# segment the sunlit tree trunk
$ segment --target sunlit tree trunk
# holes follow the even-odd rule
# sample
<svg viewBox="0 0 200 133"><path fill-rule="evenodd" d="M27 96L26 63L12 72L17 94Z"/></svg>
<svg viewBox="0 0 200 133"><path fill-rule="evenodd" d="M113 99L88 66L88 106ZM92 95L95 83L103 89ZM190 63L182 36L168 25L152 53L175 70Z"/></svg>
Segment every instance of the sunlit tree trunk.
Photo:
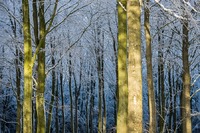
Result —
<svg viewBox="0 0 200 133"><path fill-rule="evenodd" d="M128 133L142 133L143 131L143 123L142 125L143 119L142 99L142 73L141 56L141 52L140 29L140 5L139 0L128 0L127 3L127 10L128 32L128 48L129 46L128 53L128 119L127 117L128 123Z"/></svg>
<svg viewBox="0 0 200 133"><path fill-rule="evenodd" d="M45 26L44 9L44 0L40 0L42 1L39 1L39 26L40 42L38 43L42 43L39 45L41 45L40 50L38 54L38 71L37 69L38 78L37 82L38 82L36 93L36 103L37 121L37 133L45 133L46 128L46 124L45 109L44 99L45 83L45 49L45 30L46 30Z"/></svg>
<svg viewBox="0 0 200 133"><path fill-rule="evenodd" d="M118 6L117 4L118 14L118 79L117 98L117 133L127 133L127 124L128 106L128 98L127 100L128 94L128 85L127 66L127 22L126 11L126 7L127 1L125 0L118 0Z"/></svg>
<svg viewBox="0 0 200 133"><path fill-rule="evenodd" d="M44 4L44 0L39 0L38 3L37 2L37 0L33 0L33 15L34 33L36 46L36 50L33 57L32 58L32 65L33 65L37 57L38 64L37 69L37 82L36 99L36 103L37 121L37 132L38 132L42 133L46 131L46 127L45 108L44 100L45 82L45 77L46 79L45 70L45 44L46 36L48 33L52 25L56 12L57 8L57 4L58 0L56 0L51 18L49 20L49 24L46 29L45 17ZM37 6L38 4L39 8L37 8ZM39 9L39 12L36 10Z"/></svg>
<svg viewBox="0 0 200 133"><path fill-rule="evenodd" d="M147 77L148 91L148 95L149 111L149 132L152 133L156 133L156 112L155 97L153 81L152 64L152 56L151 41L150 26L149 19L150 21L150 16L148 6L149 0L146 0L145 9L144 13L145 15L145 27L146 43L146 59L147 73Z"/></svg>
<svg viewBox="0 0 200 133"><path fill-rule="evenodd" d="M32 61L32 54L31 37L30 25L29 12L29 4L28 0L22 0L22 4L23 8L22 7L23 13L23 23L24 41L24 93L23 110L23 132L26 133L32 133L32 65L31 67Z"/></svg>
<svg viewBox="0 0 200 133"><path fill-rule="evenodd" d="M182 30L183 34L182 39L182 51L183 69L183 74L182 78L183 82L183 88L181 102L182 107L181 108L182 118L183 122L182 125L182 129L183 133L191 133L192 131L191 116L190 93L191 87L190 89L191 82L190 71L189 54L189 37L188 33L189 31L188 20L183 20L183 25Z"/></svg>

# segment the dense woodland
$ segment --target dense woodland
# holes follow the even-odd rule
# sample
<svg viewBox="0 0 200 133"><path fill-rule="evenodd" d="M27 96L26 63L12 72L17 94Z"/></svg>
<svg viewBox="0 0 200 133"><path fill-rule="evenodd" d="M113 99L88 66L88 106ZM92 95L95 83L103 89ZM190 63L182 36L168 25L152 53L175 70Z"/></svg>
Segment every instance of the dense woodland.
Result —
<svg viewBox="0 0 200 133"><path fill-rule="evenodd" d="M165 133L200 133L200 0L0 0L0 122L0 133L77 133Z"/></svg>

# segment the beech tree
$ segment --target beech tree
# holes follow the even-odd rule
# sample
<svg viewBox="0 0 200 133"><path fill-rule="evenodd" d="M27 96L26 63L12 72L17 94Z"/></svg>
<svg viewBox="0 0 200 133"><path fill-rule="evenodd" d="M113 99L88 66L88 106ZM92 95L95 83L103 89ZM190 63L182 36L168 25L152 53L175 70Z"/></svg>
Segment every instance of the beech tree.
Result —
<svg viewBox="0 0 200 133"><path fill-rule="evenodd" d="M137 0L133 1L118 1L118 44L118 100L118 105L117 112L118 110L117 125L117 132L143 132L142 123L142 119L143 114L142 105L142 74L141 57L141 53L140 30L140 5L141 3ZM128 44L128 60L127 57L127 42ZM127 73L127 67L128 69L128 76Z"/></svg>
<svg viewBox="0 0 200 133"><path fill-rule="evenodd" d="M127 66L127 24L126 9L127 1L119 0L118 1L118 7L117 5L118 11L118 79L117 98L117 132L120 133L124 132L124 133L128 132L127 125L128 106L128 98L127 100L128 94L128 85Z"/></svg>
<svg viewBox="0 0 200 133"><path fill-rule="evenodd" d="M23 14L23 23L24 41L24 93L23 110L23 132L27 132L31 133L32 131L32 52L31 35L30 27L29 10L29 4L28 0L22 0L22 2L23 8L22 6Z"/></svg>
<svg viewBox="0 0 200 133"><path fill-rule="evenodd" d="M182 74L183 82L183 89L181 99L181 107L182 117L183 121L182 128L183 133L190 133L192 132L191 115L191 110L190 97L191 87L190 89L191 83L190 71L189 56L189 35L188 37L189 32L188 21L187 14L183 15L186 16L187 20L183 20L182 39L182 51L183 69L183 76Z"/></svg>
<svg viewBox="0 0 200 133"><path fill-rule="evenodd" d="M38 54L38 75L36 97L37 120L37 132L45 132L46 124L45 120L44 101L45 80L45 50L44 52L45 46L45 40L46 36L50 29L52 25L53 19L55 16L56 11L57 7L57 0L56 2L53 13L48 26L46 30L45 24L44 9L44 1L39 1L39 16L37 16L37 6L36 1L33 1L33 5L34 27L34 32L36 45L37 47L35 52L33 56L32 55L32 50L30 26L29 6L29 2L25 0L26 1L22 1L23 9L23 20L24 26L23 24L24 32L24 108L23 112L25 112L24 116L25 116L24 120L23 122L28 125L26 126L25 124L23 132L32 132L32 69L33 68L36 57ZM39 17L39 22L38 21L37 17ZM44 49L41 52L40 49ZM31 119L29 118L25 117L31 117ZM39 24L39 28L38 29L38 24ZM39 38L38 35L38 31L39 33ZM30 116L27 114L30 114L31 114ZM27 89L25 88L30 87Z"/></svg>
<svg viewBox="0 0 200 133"><path fill-rule="evenodd" d="M144 11L145 17L144 15L145 20L144 20L145 25L146 49L146 56L147 72L147 76L148 90L148 94L149 112L149 132L154 133L156 132L156 107L155 94L153 82L153 77L152 60L152 50L151 41L150 24L150 13L149 4L149 0L147 0L146 2L145 0Z"/></svg>
<svg viewBox="0 0 200 133"><path fill-rule="evenodd" d="M142 94L142 73L141 54L141 43L140 38L141 40L140 34L141 36L140 25L140 21L141 1L135 0L128 0L127 3L127 12L128 34L128 132L143 132L143 110L142 103L143 99Z"/></svg>

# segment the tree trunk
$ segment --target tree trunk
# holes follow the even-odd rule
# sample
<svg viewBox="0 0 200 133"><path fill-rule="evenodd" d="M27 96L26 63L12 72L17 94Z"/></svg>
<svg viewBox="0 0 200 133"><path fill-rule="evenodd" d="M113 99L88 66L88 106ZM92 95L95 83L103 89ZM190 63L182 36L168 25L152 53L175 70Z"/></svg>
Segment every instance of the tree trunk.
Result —
<svg viewBox="0 0 200 133"><path fill-rule="evenodd" d="M184 20L183 22L183 26L182 31L183 31L182 42L182 51L183 69L183 74L182 78L183 82L183 86L182 97L181 101L182 105L181 110L183 123L182 125L182 129L183 133L191 133L192 131L191 120L190 97L190 93L191 87L190 89L191 81L190 72L189 55L189 38L188 34L189 30L188 24L188 20Z"/></svg>
<svg viewBox="0 0 200 133"><path fill-rule="evenodd" d="M74 119L75 123L74 127L75 129L75 133L78 133L78 97L80 96L76 96L75 101L75 121Z"/></svg>
<svg viewBox="0 0 200 133"><path fill-rule="evenodd" d="M106 133L106 127L107 123L106 125L107 119L106 104L105 87L104 89L104 32L102 35L101 51L101 57L100 55L101 59L101 69L100 67L101 71L101 80L102 94L102 100L103 104L102 102L103 106L103 133Z"/></svg>
<svg viewBox="0 0 200 133"><path fill-rule="evenodd" d="M89 121L90 133L93 133L93 123L94 109L94 90L93 90L95 87L95 81L96 80L92 79L93 77L93 73L92 75L93 71L91 70L91 83L90 88L91 92L90 103L90 118L89 116L90 120Z"/></svg>
<svg viewBox="0 0 200 133"><path fill-rule="evenodd" d="M176 75L174 74L176 74L174 66L173 68L173 84L175 84L173 86L174 90L173 88L174 93L173 108L173 123L171 124L173 124L172 128L173 126L173 131L176 133L177 123L176 125L177 121L177 108L176 110L177 106L176 108L177 104L176 101L177 103L178 90L177 92L178 85L176 81L175 82Z"/></svg>
<svg viewBox="0 0 200 133"><path fill-rule="evenodd" d="M56 95L55 93L56 99L56 117L55 115L56 119L55 123L56 129L55 128L56 133L59 133L60 124L59 121L59 83L58 79L59 80L57 76L57 81L56 90ZM58 75L58 74L57 73L57 75Z"/></svg>
<svg viewBox="0 0 200 133"><path fill-rule="evenodd" d="M49 111L47 123L47 128L46 133L50 133L51 131L52 116L52 111L54 102L55 92L56 77L54 76L56 76L55 73L55 69L53 69L52 72L52 81L51 90L52 90L51 94L51 98L49 106ZM55 64L54 53L53 51L51 61L52 66L56 65ZM53 43L51 39L51 48L52 50L53 48L53 44L52 43Z"/></svg>
<svg viewBox="0 0 200 133"><path fill-rule="evenodd" d="M39 44L38 29L38 16L37 5L37 1L35 0L33 0L32 5L33 11L32 16L33 14L33 21L34 29L33 27L34 32L35 42L35 46L38 46ZM33 90L32 95L32 97L34 97L32 100L32 111L33 109L32 113L33 117L32 121L33 125L33 132L35 133L37 130L37 114L36 109L37 111L36 106L36 90ZM32 85L35 86L37 89L37 85L36 84ZM33 78L37 78L36 76ZM36 67L38 67L37 65Z"/></svg>
<svg viewBox="0 0 200 133"><path fill-rule="evenodd" d="M89 105L89 87L87 84L86 88L87 86L87 92L86 105L86 133L89 133L89 110L90 112Z"/></svg>
<svg viewBox="0 0 200 133"><path fill-rule="evenodd" d="M115 122L114 125L117 126L117 94L118 90L117 92L118 88L118 76L119 78L118 73L118 59L117 55L118 57L117 52L118 54L117 50L117 46L115 45L117 45L114 39L113 41L113 45L115 60L115 67L116 81L115 94L113 100L114 98L114 118Z"/></svg>
<svg viewBox="0 0 200 133"><path fill-rule="evenodd" d="M29 4L28 0L22 0L23 9L22 7L23 13L23 23L24 41L24 93L23 110L23 132L26 133L32 133L32 66L29 64L32 64L32 54L31 37L30 25L29 12Z"/></svg>
<svg viewBox="0 0 200 133"><path fill-rule="evenodd" d="M127 3L127 10L128 30L128 42L129 46L128 53L128 120L128 132L130 132L136 133L134 132L142 133L143 131L143 121L142 92L142 71L141 58L141 54L140 27L140 5L139 0L128 0Z"/></svg>
<svg viewBox="0 0 200 133"><path fill-rule="evenodd" d="M21 115L22 111L21 100L21 95L20 97L21 93L21 80L20 82L21 78L21 72L19 66L20 65L19 60L21 61L23 60L20 60L21 56L21 55L16 47L16 56L20 56L18 57L20 58L16 59L16 81L17 95L17 99L16 97L17 101L17 122L16 133L20 133L21 131L22 124L21 121Z"/></svg>
<svg viewBox="0 0 200 133"><path fill-rule="evenodd" d="M22 75L21 77L20 62L22 62L23 59L21 51L19 50L18 49L17 45L19 44L16 44L15 49L16 58L15 61L15 67L16 77L16 81L17 97L16 95L17 103L17 119L16 132L19 133L21 132L22 123L21 122L21 115L22 111L21 100L21 80L20 82ZM12 22L12 20L10 17L10 20L12 28L13 33L15 40L17 37L17 32L16 34L17 28L17 26L15 18ZM13 2L13 7L15 11L15 2ZM2 79L1 77L0 79Z"/></svg>
<svg viewBox="0 0 200 133"><path fill-rule="evenodd" d="M97 69L98 73L98 84L99 92L98 107L98 133L103 133L103 128L102 113L102 92L103 94L102 90L103 92L101 85L102 85L101 82L102 78L101 80L102 76L101 78L102 73L100 69L101 69L100 57L96 57L99 59L97 59L98 67ZM98 54L97 56L99 56Z"/></svg>
<svg viewBox="0 0 200 133"><path fill-rule="evenodd" d="M158 35L158 40L160 47L159 45L158 54L158 82L159 98L159 132L162 133L163 133L165 129L164 125L165 117L165 92L164 77L164 63L163 59L164 61L163 57L164 59L162 48L161 49L162 45L161 46L163 39L162 41L160 35ZM163 30L162 33L164 32Z"/></svg>
<svg viewBox="0 0 200 133"><path fill-rule="evenodd" d="M97 65L98 79L98 90L99 88L98 93L99 93L98 106L98 131L99 133L103 133L103 126L104 128L103 121L103 112L102 108L103 102L103 96L104 84L104 80L103 65L103 45L104 45L102 40L100 40L101 36L100 38L101 32L99 28L97 28L97 46L95 50L96 52Z"/></svg>
<svg viewBox="0 0 200 133"><path fill-rule="evenodd" d="M106 133L106 125L107 117L106 114L107 116L106 109L106 99L105 94L105 90L103 87L103 133Z"/></svg>
<svg viewBox="0 0 200 133"><path fill-rule="evenodd" d="M73 105L73 99L72 84L72 64L71 59L72 57L70 52L69 57L69 86L70 100L70 106L71 120L71 132L74 133L75 132L74 127L74 120Z"/></svg>
<svg viewBox="0 0 200 133"><path fill-rule="evenodd" d="M127 1L122 0L118 0L118 6L117 4L118 14L118 79L117 98L117 133L127 133L127 124L128 106L128 98L127 100L128 94L128 85L127 66L127 22L126 11L126 7Z"/></svg>
<svg viewBox="0 0 200 133"><path fill-rule="evenodd" d="M81 78L82 74L81 71L82 71L80 68L80 76L79 74L80 82L78 87L78 85L75 77L75 73L73 72L74 81L75 87L75 98L74 100L75 104L75 108L74 106L75 110L75 112L74 116L75 114L74 123L74 127L75 133L78 133L78 102L79 94L81 86ZM87 113L87 104L86 106L86 115ZM88 105L88 100L87 103ZM88 99L88 96L87 97Z"/></svg>
<svg viewBox="0 0 200 133"><path fill-rule="evenodd" d="M113 45L114 58L115 70L116 80L115 93L113 98L114 100L114 125L117 126L116 121L117 123L117 95L118 81L118 62L117 55L118 57L117 52L117 45L116 40L112 31L110 21L109 23L109 29L111 33Z"/></svg>
<svg viewBox="0 0 200 133"><path fill-rule="evenodd" d="M63 80L63 74L62 76L63 71L63 69L60 73L60 86L61 92L62 106L62 118L63 124L62 129L62 133L65 133L65 108L64 97L64 93ZM61 68L62 66L62 61L61 63Z"/></svg>
<svg viewBox="0 0 200 133"><path fill-rule="evenodd" d="M172 126L172 122L173 118L172 119L173 108L172 107L173 103L172 99L173 101L172 97L173 99L172 88L172 84L171 75L170 64L168 64L168 71L167 69L168 77L168 83L169 91L168 96L169 98L168 103L168 107L167 107L169 115L168 113L169 120L168 118L168 123L165 125L167 125L166 129L169 131L172 131L172 127L170 126Z"/></svg>
<svg viewBox="0 0 200 133"><path fill-rule="evenodd" d="M36 93L36 100L37 124L37 133L45 133L46 127L45 107L44 100L45 82L46 75L45 74L45 29L46 31L45 26L44 9L44 0L40 0L42 1L39 1L39 15L40 25L39 23L40 38L41 48L40 46L41 51L39 51L38 56L38 71L37 69L38 77L38 83Z"/></svg>
<svg viewBox="0 0 200 133"><path fill-rule="evenodd" d="M172 118L173 116L173 121L172 126L174 133L176 130L176 112L177 114L176 108L177 104L175 103L177 102L176 98L178 94L177 93L177 89L176 85L177 87L175 80L175 66L171 67L174 69L172 69L173 73L172 76L173 80L172 78L173 82L173 87L172 85L173 89L172 87L173 92L173 96L174 98L172 102L173 102L173 113L172 116L173 114Z"/></svg>
<svg viewBox="0 0 200 133"><path fill-rule="evenodd" d="M156 133L156 120L157 122L156 116L156 112L155 97L153 81L153 76L152 78L153 73L152 66L152 54L151 43L150 26L150 22L149 24L150 17L149 12L150 12L148 8L149 0L146 0L147 4L145 4L145 13L144 11L145 17L145 27L146 43L146 58L147 74L147 79L148 91L148 95L149 111L149 132L152 133Z"/></svg>

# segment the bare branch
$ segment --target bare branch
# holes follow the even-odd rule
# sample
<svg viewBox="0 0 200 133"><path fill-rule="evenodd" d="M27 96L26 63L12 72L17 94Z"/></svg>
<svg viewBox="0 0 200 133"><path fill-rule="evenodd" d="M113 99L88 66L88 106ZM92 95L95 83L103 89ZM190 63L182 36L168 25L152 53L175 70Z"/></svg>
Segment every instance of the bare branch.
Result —
<svg viewBox="0 0 200 133"><path fill-rule="evenodd" d="M55 65L54 65L50 68L49 69L48 71L47 69L46 75L53 69L57 66L58 66L58 65L67 52L78 42L79 42L82 37L87 30L90 26L91 24L91 20L89 24L85 29L84 29L79 37L74 43L70 45L71 46L67 48L61 56L60 58Z"/></svg>
<svg viewBox="0 0 200 133"><path fill-rule="evenodd" d="M49 23L48 27L45 32L43 38L39 39L42 40L45 38L49 31L52 25L53 21L54 20L57 9L58 0L56 0L53 12L52 16ZM32 68L36 59L36 57L39 51L42 44L42 41L40 41L38 46L37 47L35 52L32 58L31 65Z"/></svg>
<svg viewBox="0 0 200 133"><path fill-rule="evenodd" d="M159 2L161 1L159 0L155 0L155 1L164 11L173 16L179 19L183 20L187 20L188 19L184 17L175 13L176 12L172 10L167 8Z"/></svg>
<svg viewBox="0 0 200 133"><path fill-rule="evenodd" d="M195 9L190 3L191 2L185 2L187 1L183 0L184 4L188 5L192 10L198 13L200 13L200 12Z"/></svg>
<svg viewBox="0 0 200 133"><path fill-rule="evenodd" d="M83 8L87 6L88 6L88 4L83 6L79 8L77 8L77 9L72 11L62 20L56 25L50 29L49 29L47 34L51 32L51 31L59 26L65 21L66 21L66 19L74 13ZM78 5L75 7L76 8Z"/></svg>
<svg viewBox="0 0 200 133"><path fill-rule="evenodd" d="M127 5L124 5L120 2L118 2L121 7L122 7L124 11L126 11L128 10L124 7Z"/></svg>
<svg viewBox="0 0 200 133"><path fill-rule="evenodd" d="M196 116L200 116L200 112L196 112L191 114L192 117Z"/></svg>
<svg viewBox="0 0 200 133"><path fill-rule="evenodd" d="M196 94L199 92L200 92L200 88L196 90L190 97L190 99Z"/></svg>
<svg viewBox="0 0 200 133"><path fill-rule="evenodd" d="M4 4L0 3L0 5L11 17L15 19L18 24L22 27L22 22L21 24L20 20L17 19L14 14L9 11L9 10Z"/></svg>
<svg viewBox="0 0 200 133"><path fill-rule="evenodd" d="M1 121L8 124L19 124L17 122L9 121L3 120L5 119L0 118L0 122Z"/></svg>

